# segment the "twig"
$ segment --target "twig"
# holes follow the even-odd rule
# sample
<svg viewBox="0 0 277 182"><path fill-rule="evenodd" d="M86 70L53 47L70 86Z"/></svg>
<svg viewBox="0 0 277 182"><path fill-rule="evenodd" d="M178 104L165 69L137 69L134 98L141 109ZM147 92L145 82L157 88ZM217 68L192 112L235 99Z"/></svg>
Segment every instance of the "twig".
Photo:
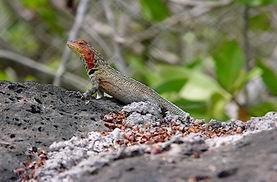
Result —
<svg viewBox="0 0 277 182"><path fill-rule="evenodd" d="M191 15L187 16L188 12L183 12L176 15L170 17L159 23L155 24L146 30L147 31L141 32L136 34L130 38L127 38L126 43L127 47L133 44L150 38L153 37L161 32L173 27L175 25L180 22L188 21L192 19L200 16L209 12L215 8L216 8L228 5L232 3L232 0L222 0L222 1L205 6L201 6L193 8Z"/></svg>
<svg viewBox="0 0 277 182"><path fill-rule="evenodd" d="M169 0L172 2L177 3L188 6L218 6L220 4L225 4L226 2L228 3L231 1L229 0L223 0L213 1L201 0L203 1L195 0Z"/></svg>
<svg viewBox="0 0 277 182"><path fill-rule="evenodd" d="M3 1L4 5L9 9L10 13L16 17L13 21L15 22L18 21L17 18L24 21L25 22L30 26L36 28L32 28L29 30L33 31L31 33L40 41L39 45L48 45L53 47L57 50L59 50L60 47L52 40L53 36L51 37L47 31L45 30L47 29L43 23L37 21L35 17L36 14L26 8L23 7L20 1L14 0L10 0L8 1ZM12 19L14 18L12 17L11 17Z"/></svg>
<svg viewBox="0 0 277 182"><path fill-rule="evenodd" d="M150 53L151 57L155 58L157 60L161 60L167 63L172 64L176 64L181 61L179 61L179 57L175 54L171 52L165 50L161 50L156 48L154 48L150 50Z"/></svg>
<svg viewBox="0 0 277 182"><path fill-rule="evenodd" d="M249 12L250 8L249 6L245 6L244 10L243 11L243 39L244 51L246 62L246 68L248 72L251 68L251 65L250 60L251 62L250 58L251 60L250 49L249 36L248 32L249 34Z"/></svg>
<svg viewBox="0 0 277 182"><path fill-rule="evenodd" d="M112 28L107 24L99 21L90 15L88 15L88 16L84 21L83 26L85 25L89 25L89 27L93 28L95 32L96 32L102 36L111 36L113 32Z"/></svg>
<svg viewBox="0 0 277 182"><path fill-rule="evenodd" d="M0 48L2 49L6 49L11 50L12 48L5 40L0 37Z"/></svg>
<svg viewBox="0 0 277 182"><path fill-rule="evenodd" d="M87 11L89 0L81 0L78 7L76 16L75 21L69 34L69 40L73 40L76 39L81 27L81 25L85 16L86 11ZM56 85L60 85L61 78L65 71L67 62L69 61L70 55L70 51L68 47L66 46L63 53L62 60L57 71L53 84Z"/></svg>
<svg viewBox="0 0 277 182"><path fill-rule="evenodd" d="M250 71L251 67L251 58L250 51L249 34L248 36L249 30L249 11L250 7L246 5L244 8L243 13L243 44L245 57L246 63L246 70L247 72ZM247 106L249 103L249 94L246 86L244 90L245 100L245 105Z"/></svg>
<svg viewBox="0 0 277 182"><path fill-rule="evenodd" d="M270 64L270 65L273 69L274 70L276 71L277 70L277 66L276 62L277 58L277 46L275 46L274 50L272 52L271 56L269 58L267 63ZM274 45L277 45L277 41L276 44Z"/></svg>
<svg viewBox="0 0 277 182"><path fill-rule="evenodd" d="M113 13L110 7L110 2L107 1L109 0L101 0L102 3L106 18L107 18L108 22L112 28L113 30L113 46L115 51L116 63L117 61L116 66L123 74L127 74L128 72L127 68L123 59L122 52L122 48L118 41L120 37L119 36L117 33L115 24L114 17Z"/></svg>
<svg viewBox="0 0 277 182"><path fill-rule="evenodd" d="M112 53L110 49L106 43L101 37L101 35L100 37L98 33L94 28L94 26L92 26L92 22L91 17L89 22L89 20L85 20L85 22L82 26L83 30L93 39L95 40L108 56L112 56Z"/></svg>
<svg viewBox="0 0 277 182"><path fill-rule="evenodd" d="M48 75L54 78L55 76L55 71L51 69L47 66L43 64L36 62L33 60L29 58L10 51L4 50L0 50L0 58L3 58L8 59L15 62L23 65L34 70L39 72L39 73ZM82 79L82 78L70 73L65 73L62 79L69 83L71 85L79 89L82 89L86 87L89 83L87 80Z"/></svg>
<svg viewBox="0 0 277 182"><path fill-rule="evenodd" d="M35 17L35 13L30 10L29 11L26 7L25 9L20 2L15 0L12 0L8 1L4 1L5 4L9 6L9 8L13 10L16 14L18 16L25 21L30 22L31 20L32 22Z"/></svg>
<svg viewBox="0 0 277 182"><path fill-rule="evenodd" d="M150 22L146 21L142 16L140 16L139 8L138 6L134 6L134 2L133 4L129 4L123 0L116 0L116 5L125 12L126 12L127 15L134 20L140 22L141 24L150 25Z"/></svg>

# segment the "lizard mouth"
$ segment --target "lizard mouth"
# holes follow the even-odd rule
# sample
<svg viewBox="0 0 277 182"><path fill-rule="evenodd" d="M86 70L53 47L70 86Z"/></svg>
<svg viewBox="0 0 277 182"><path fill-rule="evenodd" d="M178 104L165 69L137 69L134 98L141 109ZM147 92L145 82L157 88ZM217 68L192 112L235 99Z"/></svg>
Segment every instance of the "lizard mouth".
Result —
<svg viewBox="0 0 277 182"><path fill-rule="evenodd" d="M67 41L66 45L70 48L71 48L75 47L73 46L74 42L72 41Z"/></svg>
<svg viewBox="0 0 277 182"><path fill-rule="evenodd" d="M67 41L67 43L66 43L69 48L73 50L73 52L79 56L80 57L82 57L81 50L77 43L73 41Z"/></svg>

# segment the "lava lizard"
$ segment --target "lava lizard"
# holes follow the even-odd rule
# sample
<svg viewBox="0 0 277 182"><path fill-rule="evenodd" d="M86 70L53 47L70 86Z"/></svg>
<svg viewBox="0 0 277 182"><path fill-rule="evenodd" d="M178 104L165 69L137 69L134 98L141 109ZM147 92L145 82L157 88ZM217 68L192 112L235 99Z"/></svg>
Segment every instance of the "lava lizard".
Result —
<svg viewBox="0 0 277 182"><path fill-rule="evenodd" d="M75 52L80 58L83 62L86 68L87 73L92 83L92 88L83 94L85 98L97 92L97 94L103 96L104 92L112 96L116 99L126 104L133 103L131 102L149 101L158 104L164 112L166 110L173 114L185 116L188 116L188 114L175 105L169 101L161 97L157 92L143 84L137 81L122 74L118 71L111 67L105 59L101 55L98 51L89 45L86 41L82 40L76 40L74 41L68 41L67 46Z"/></svg>

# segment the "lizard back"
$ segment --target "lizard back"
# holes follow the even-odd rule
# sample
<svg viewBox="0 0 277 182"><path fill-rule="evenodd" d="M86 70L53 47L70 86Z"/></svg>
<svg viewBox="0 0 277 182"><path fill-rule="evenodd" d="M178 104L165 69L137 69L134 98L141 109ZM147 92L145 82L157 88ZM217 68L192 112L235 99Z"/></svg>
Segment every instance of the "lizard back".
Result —
<svg viewBox="0 0 277 182"><path fill-rule="evenodd" d="M138 81L124 75L119 72L111 67L112 66L99 66L99 70L98 70L96 75L98 79L101 90L108 94L112 96L116 99L126 104L128 104L132 102L147 101L153 102L158 104L163 110L167 110L175 114L187 115L187 113L183 111L178 107L172 103L167 100L163 98L154 90L150 88Z"/></svg>

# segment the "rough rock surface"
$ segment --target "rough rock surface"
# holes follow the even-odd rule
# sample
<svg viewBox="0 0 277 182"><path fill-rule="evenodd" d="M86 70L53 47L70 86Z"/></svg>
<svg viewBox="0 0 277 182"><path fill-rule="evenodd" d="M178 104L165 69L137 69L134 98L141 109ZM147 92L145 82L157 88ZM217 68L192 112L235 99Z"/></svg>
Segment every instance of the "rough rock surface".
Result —
<svg viewBox="0 0 277 182"><path fill-rule="evenodd" d="M92 174L87 174L81 177L82 181L139 181L154 181L169 182L190 180L193 181L227 181L231 182L238 181L261 182L261 181L276 182L277 176L277 147L276 143L277 137L277 130L266 131L249 136L245 138L240 142L236 144L210 150L206 152L199 158L190 157L189 152L186 145L180 149L176 146L177 153L154 156L149 156L143 155L131 158L127 158L123 160L117 160L107 167Z"/></svg>
<svg viewBox="0 0 277 182"><path fill-rule="evenodd" d="M264 169L268 168L274 169L276 161L276 153L264 152L264 146L260 145L256 146L256 142L266 142L265 146L271 143L272 145L268 149L273 151L277 148L274 144L275 135L273 138L260 138L262 131L272 130L276 131L277 127L277 113L269 113L262 118L253 118L247 123L243 123L239 121L232 121L225 123L220 123L214 122L206 124L201 124L206 131L205 133L201 132L187 134L186 132L174 134L167 140L162 141L158 143L148 144L132 142L125 143L131 146L121 147L122 142L115 142L129 135L129 128L121 127L112 130L104 135L98 132L90 132L87 137L82 138L74 137L68 141L58 142L51 145L49 149L48 159L43 166L35 171L35 178L41 181L132 181L131 178L139 179L148 173L137 174L135 173L131 175L126 172L114 179L114 173L110 172L108 176L101 172L106 170L104 166L114 166L119 160L130 161L137 161L140 165L141 161L146 161L142 165L147 168L152 169L152 163L158 162L177 165L178 169L169 170L160 166L154 166L153 172L156 168L160 167L162 176L156 175L145 181L160 180L168 181L172 180L170 174L179 170L190 171L187 175L197 173L199 168L203 170L208 166L210 173L203 179L215 181L226 181L225 177L230 176L230 180L236 181L242 179L244 181L258 179L258 181L269 181L274 178L275 170L270 170L265 173ZM214 137L207 134L218 128L230 130L232 128L244 128L243 131L237 131L231 135L223 135L219 137ZM138 138L148 132L156 126L157 122L151 128L151 120L144 123L141 122L131 127L139 127L141 131L135 138ZM260 172L254 178L242 178L235 175L243 170L254 175L256 171ZM193 176L176 174L174 181L183 180L191 178L202 179L198 176ZM161 124L157 128L166 128L174 130L173 126ZM190 119L190 126L187 130L195 129L194 120ZM164 136L164 129L161 133L157 132L150 139L160 134L160 137ZM244 155L240 154L240 148L248 149ZM268 161L263 161L264 157L268 157ZM127 118L126 127L130 124ZM242 160L243 155L248 161ZM263 162L262 165L256 162L258 161ZM134 165L133 168L139 168L139 166ZM144 106L149 105L145 101ZM253 144L247 144L253 140ZM253 163L253 159L258 160ZM191 165L196 167L191 169ZM253 123L257 124L254 128ZM123 110L129 106L128 104ZM201 177L202 171L199 174ZM241 164L245 169L240 166Z"/></svg>
<svg viewBox="0 0 277 182"><path fill-rule="evenodd" d="M55 141L67 140L74 136L83 135L90 131L104 130L105 129L101 123L97 122L104 113L120 110L121 106L110 100L94 100L87 103L81 99L77 92L70 92L60 88L49 85L38 84L33 82L19 83L14 83L2 81L0 83L0 171L0 181L13 181L18 178L14 173L13 170L21 166L23 161L28 159L25 153L30 147L47 147Z"/></svg>
<svg viewBox="0 0 277 182"><path fill-rule="evenodd" d="M253 118L246 124L239 121L231 121L227 123L212 122L207 124L189 118L185 120L169 114L163 119L158 107L147 103L132 103L121 110L121 106L111 100L106 99L92 100L88 103L80 99L80 95L75 92L71 92L49 85L43 85L32 82L20 83L0 82L0 127L1 131L0 138L0 181L13 181L20 178L12 171L23 166L22 162L28 161L27 150L33 146L43 148L47 151L48 159L44 165L33 171L36 179L48 181L132 181L271 181L277 180L277 113L271 113L259 118ZM137 132L135 136L151 132L151 127L157 128L161 127L166 128L159 133L166 131L174 134L168 141L164 140L157 144L150 145L145 143L122 148L118 142L133 131ZM120 123L124 114L120 114L103 117L107 112L120 111L125 112L126 118ZM115 117L118 121L105 127L103 121L114 121ZM112 124L119 126L119 128L113 128ZM172 120L176 124L171 126ZM221 137L214 137L215 133ZM195 131L191 133L187 131Z"/></svg>

